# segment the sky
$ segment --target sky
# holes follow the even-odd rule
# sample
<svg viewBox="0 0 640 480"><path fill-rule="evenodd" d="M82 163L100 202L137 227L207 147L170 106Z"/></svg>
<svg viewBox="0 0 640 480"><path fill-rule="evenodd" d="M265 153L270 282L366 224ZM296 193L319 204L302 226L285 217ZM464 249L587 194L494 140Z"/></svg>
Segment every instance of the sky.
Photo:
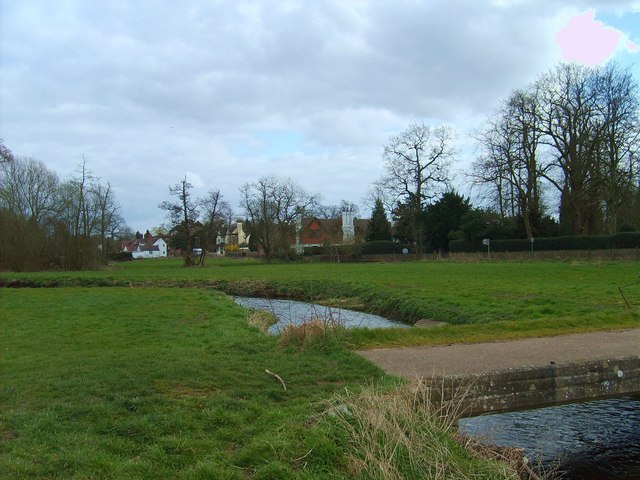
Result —
<svg viewBox="0 0 640 480"><path fill-rule="evenodd" d="M159 203L170 198L169 188L187 175L196 198L218 188L241 218L239 186L270 174L290 177L308 191L321 193L325 205L339 204L342 199L359 204L362 218L368 216L372 207L365 199L371 184L383 175L382 151L389 138L416 122L434 126L451 125L457 133L458 157L453 167L457 189L471 195L463 173L473 161L476 150L470 136L513 90L527 86L562 60L600 66L611 59L630 69L640 82L640 0L462 0L316 1L294 0L262 1L168 0L0 0L0 136L15 155L39 159L64 180L74 175L83 159L94 176L111 184L129 227L142 231L168 223Z"/></svg>

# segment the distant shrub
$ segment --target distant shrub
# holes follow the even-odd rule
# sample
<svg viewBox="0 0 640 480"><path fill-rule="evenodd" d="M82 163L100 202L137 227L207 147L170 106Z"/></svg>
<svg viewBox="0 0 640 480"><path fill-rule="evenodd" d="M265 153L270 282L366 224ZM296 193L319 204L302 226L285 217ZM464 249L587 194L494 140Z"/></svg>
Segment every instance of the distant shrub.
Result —
<svg viewBox="0 0 640 480"><path fill-rule="evenodd" d="M321 246L312 246L310 247L304 247L303 251L303 255L306 256L322 255L325 254L325 248Z"/></svg>
<svg viewBox="0 0 640 480"><path fill-rule="evenodd" d="M622 224L618 229L618 232L636 232L637 230L635 226L631 224L627 223L624 223L626 224Z"/></svg>
<svg viewBox="0 0 640 480"><path fill-rule="evenodd" d="M615 248L640 248L640 232L619 232L613 236L614 238Z"/></svg>
<svg viewBox="0 0 640 480"><path fill-rule="evenodd" d="M132 252L114 252L109 254L108 255L108 260L114 262L129 261L133 260Z"/></svg>

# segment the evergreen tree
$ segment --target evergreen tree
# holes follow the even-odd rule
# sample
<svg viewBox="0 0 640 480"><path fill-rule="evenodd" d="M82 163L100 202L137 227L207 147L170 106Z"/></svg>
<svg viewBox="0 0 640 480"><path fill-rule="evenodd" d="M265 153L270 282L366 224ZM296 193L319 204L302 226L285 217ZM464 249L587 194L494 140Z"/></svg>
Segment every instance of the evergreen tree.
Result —
<svg viewBox="0 0 640 480"><path fill-rule="evenodd" d="M454 192L450 191L443 194L441 198L434 203L428 206L426 210L426 236L433 251L449 251L449 234L453 231L460 230L464 218L472 209L469 199Z"/></svg>
<svg viewBox="0 0 640 480"><path fill-rule="evenodd" d="M366 238L367 241L385 240L390 240L392 239L390 223L387 218L382 201L378 198L375 203L369 223Z"/></svg>

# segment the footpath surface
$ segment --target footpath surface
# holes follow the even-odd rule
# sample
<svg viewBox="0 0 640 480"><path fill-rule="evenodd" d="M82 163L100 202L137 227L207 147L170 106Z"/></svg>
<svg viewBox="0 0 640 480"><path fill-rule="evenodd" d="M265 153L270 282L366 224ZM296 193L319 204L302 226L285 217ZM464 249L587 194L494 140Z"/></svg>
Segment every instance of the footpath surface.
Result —
<svg viewBox="0 0 640 480"><path fill-rule="evenodd" d="M640 328L620 331L577 334L489 343L459 344L444 346L411 347L378 349L357 352L391 374L401 376L410 380L437 375L480 374L503 370L542 366L553 364L563 365L586 361L607 360L627 357L640 356Z"/></svg>

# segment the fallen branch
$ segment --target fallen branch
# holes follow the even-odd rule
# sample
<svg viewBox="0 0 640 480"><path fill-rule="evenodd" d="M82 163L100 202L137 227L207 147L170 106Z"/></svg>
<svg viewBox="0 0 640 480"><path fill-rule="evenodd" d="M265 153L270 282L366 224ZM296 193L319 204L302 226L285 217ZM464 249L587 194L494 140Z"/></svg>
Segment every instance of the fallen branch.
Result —
<svg viewBox="0 0 640 480"><path fill-rule="evenodd" d="M287 388L284 381L283 380L280 376L266 369L266 373L278 379L282 385L284 390L285 390L286 392Z"/></svg>

